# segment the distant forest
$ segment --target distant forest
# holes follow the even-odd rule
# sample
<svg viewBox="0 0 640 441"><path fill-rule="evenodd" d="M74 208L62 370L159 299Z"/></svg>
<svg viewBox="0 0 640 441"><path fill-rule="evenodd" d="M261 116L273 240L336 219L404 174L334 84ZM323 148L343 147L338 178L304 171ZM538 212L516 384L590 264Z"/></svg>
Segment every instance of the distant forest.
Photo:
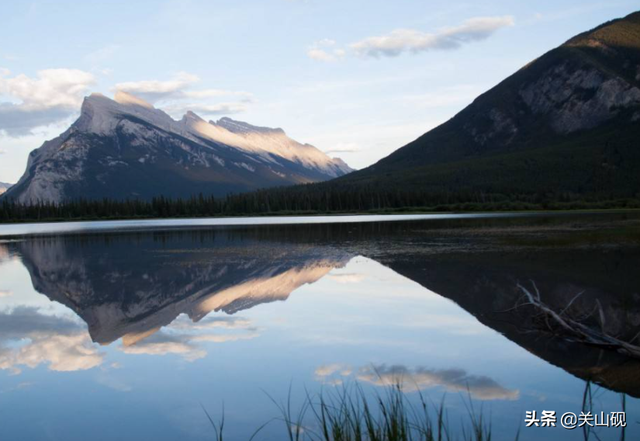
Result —
<svg viewBox="0 0 640 441"><path fill-rule="evenodd" d="M587 197L573 194L518 194L510 195L475 192L462 193L407 191L400 189L385 190L378 187L334 187L310 184L300 186L269 189L217 198L201 195L183 199L173 199L160 196L149 201L139 200L77 200L61 204L43 203L26 205L4 198L0 201L0 222L18 222L113 219L166 218L242 216L369 213L437 212L452 211L461 212L494 211L557 210L629 208L640 208L640 200L635 198L613 199L604 195Z"/></svg>

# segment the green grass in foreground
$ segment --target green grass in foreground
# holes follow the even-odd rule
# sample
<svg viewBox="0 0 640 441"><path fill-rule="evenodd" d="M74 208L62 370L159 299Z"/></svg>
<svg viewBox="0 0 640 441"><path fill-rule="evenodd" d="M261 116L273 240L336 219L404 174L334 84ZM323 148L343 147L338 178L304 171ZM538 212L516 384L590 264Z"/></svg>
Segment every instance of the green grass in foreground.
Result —
<svg viewBox="0 0 640 441"><path fill-rule="evenodd" d="M271 423L280 423L282 427L281 439L294 441L491 441L492 435L491 422L487 420L482 410L475 409L470 398L466 401L467 418L454 427L448 420L443 400L440 404L430 403L422 393L418 392L419 400L417 406L410 402L399 384L385 388L384 392L369 398L358 384L350 386L346 386L336 392L328 394L322 393L316 396L308 396L295 412L292 408L290 389L289 397L285 403L279 403L272 399L279 411L280 416L264 424L255 431L250 440L258 439L263 429ZM224 414L217 424L205 408L204 410L214 430L216 441L223 441L225 427ZM519 440L519 429L514 435L514 440Z"/></svg>

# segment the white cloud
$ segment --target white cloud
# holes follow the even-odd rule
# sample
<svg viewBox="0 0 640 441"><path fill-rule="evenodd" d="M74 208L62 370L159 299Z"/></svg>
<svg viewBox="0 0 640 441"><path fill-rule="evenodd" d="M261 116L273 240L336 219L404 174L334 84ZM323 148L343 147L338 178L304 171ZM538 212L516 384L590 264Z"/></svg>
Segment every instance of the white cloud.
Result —
<svg viewBox="0 0 640 441"><path fill-rule="evenodd" d="M56 107L73 108L77 106L86 90L95 82L94 76L90 73L74 69L49 69L38 71L35 79L22 74L9 78L10 72L5 69L0 78L0 93L16 98L21 101L21 105L26 109L47 109Z"/></svg>
<svg viewBox="0 0 640 441"><path fill-rule="evenodd" d="M133 82L116 83L115 89L136 95L152 103L163 100L188 99L199 99L216 98L226 96L239 96L249 100L253 95L244 91L233 91L217 89L188 90L202 80L196 75L185 72L178 72L172 79L166 80L149 80Z"/></svg>
<svg viewBox="0 0 640 441"><path fill-rule="evenodd" d="M13 294L12 291L6 290L0 290L0 298L4 297L8 297L12 295Z"/></svg>
<svg viewBox="0 0 640 441"><path fill-rule="evenodd" d="M514 18L509 16L501 17L477 17L466 20L460 26L444 28L434 33L427 33L411 29L397 29L386 35L370 37L350 45L350 49L358 56L366 57L397 56L405 52L417 53L432 50L446 50L457 49L467 43L486 39L499 29L514 25Z"/></svg>
<svg viewBox="0 0 640 441"><path fill-rule="evenodd" d="M208 352L191 344L187 339L171 336L163 332L158 332L149 338L128 346L122 346L121 350L125 353L130 354L160 355L175 354L181 355L186 361L194 361L205 357Z"/></svg>
<svg viewBox="0 0 640 441"><path fill-rule="evenodd" d="M338 48L333 48L336 44L336 40L327 39L323 39L315 42L307 51L307 56L313 60L325 62L334 62L340 60L346 55L346 50Z"/></svg>
<svg viewBox="0 0 640 441"><path fill-rule="evenodd" d="M174 116L181 115L189 111L193 112L200 115L207 116L228 115L242 113L247 110L247 105L243 102L229 102L225 103L214 104L194 103L180 103L163 106L162 107L166 112Z"/></svg>
<svg viewBox="0 0 640 441"><path fill-rule="evenodd" d="M32 129L62 121L77 111L87 90L96 82L94 76L90 73L74 69L49 69L38 71L35 78L22 74L11 77L11 73L6 69L1 69L0 74L0 95L4 100L0 102L0 130L11 136L23 136L32 133Z"/></svg>
<svg viewBox="0 0 640 441"><path fill-rule="evenodd" d="M486 39L498 30L515 24L512 16L502 16L500 17L477 17L466 20L458 26L442 28L432 34L413 29L396 29L385 35L370 37L348 45L350 52L359 57L394 57L406 52L418 53L433 50L450 50L457 49L468 43ZM344 58L347 54L347 50L340 48L335 48L336 41L328 39L315 42L308 50L307 55L314 60L326 62L334 62Z"/></svg>
<svg viewBox="0 0 640 441"><path fill-rule="evenodd" d="M157 80L149 80L133 82L116 83L115 89L136 95L152 103L164 99L182 97L184 89L200 81L198 76L184 72L178 72L172 79L163 81Z"/></svg>
<svg viewBox="0 0 640 441"><path fill-rule="evenodd" d="M158 106L175 117L179 117L188 110L205 115L225 115L241 113L247 110L247 105L253 101L253 94L243 91L236 91L217 89L192 89L200 81L200 77L186 72L180 72L168 80L151 80L117 83L114 90L130 93ZM233 96L237 100L218 103L212 103L207 100Z"/></svg>
<svg viewBox="0 0 640 441"><path fill-rule="evenodd" d="M336 59L333 55L322 49L312 48L307 51L307 53L308 57L314 60L318 61L329 62L336 61Z"/></svg>

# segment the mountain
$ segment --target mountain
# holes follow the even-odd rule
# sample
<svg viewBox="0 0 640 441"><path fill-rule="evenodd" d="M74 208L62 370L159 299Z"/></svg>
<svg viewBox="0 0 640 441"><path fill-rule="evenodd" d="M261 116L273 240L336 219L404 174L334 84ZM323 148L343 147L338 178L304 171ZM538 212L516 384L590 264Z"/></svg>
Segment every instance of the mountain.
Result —
<svg viewBox="0 0 640 441"><path fill-rule="evenodd" d="M533 61L478 98L451 119L371 166L335 181L335 185L370 186L383 189L396 188L437 193L516 195L551 195L575 198L587 195L610 198L640 196L640 39L640 11L621 19L612 21L577 36Z"/></svg>
<svg viewBox="0 0 640 441"><path fill-rule="evenodd" d="M155 196L176 197L187 197L198 194L221 196L233 192L241 192L260 188L322 181L343 175L352 171L341 159L332 159L311 145L299 143L288 137L283 130L259 127L227 118L207 122L192 112L187 112L180 121L173 120L169 115L134 96L123 92L116 92L115 101L97 93L84 99L79 119L66 131L58 137L45 143L30 154L26 172L20 180L6 195L24 203L43 201L59 203L82 197L88 199L108 198L122 200L126 198L150 199Z"/></svg>
<svg viewBox="0 0 640 441"><path fill-rule="evenodd" d="M2 194L6 192L12 185L13 184L11 184L0 182L0 194Z"/></svg>

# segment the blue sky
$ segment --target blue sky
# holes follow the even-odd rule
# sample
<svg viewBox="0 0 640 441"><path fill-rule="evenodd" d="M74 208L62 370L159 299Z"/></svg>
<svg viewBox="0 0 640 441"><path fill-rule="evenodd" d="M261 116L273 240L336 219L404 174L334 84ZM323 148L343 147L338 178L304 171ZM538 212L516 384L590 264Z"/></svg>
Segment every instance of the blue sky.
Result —
<svg viewBox="0 0 640 441"><path fill-rule="evenodd" d="M477 96L535 58L578 33L637 10L637 1L580 2L563 0L527 2L499 1L480 2L389 0L120 1L98 2L59 1L3 1L0 31L0 181L15 182L23 173L29 152L63 131L76 117L83 96L95 91L111 96L116 88L141 94L177 118L189 107L209 120L226 115L258 125L282 127L291 137L314 145L358 168L371 164L454 115Z"/></svg>

